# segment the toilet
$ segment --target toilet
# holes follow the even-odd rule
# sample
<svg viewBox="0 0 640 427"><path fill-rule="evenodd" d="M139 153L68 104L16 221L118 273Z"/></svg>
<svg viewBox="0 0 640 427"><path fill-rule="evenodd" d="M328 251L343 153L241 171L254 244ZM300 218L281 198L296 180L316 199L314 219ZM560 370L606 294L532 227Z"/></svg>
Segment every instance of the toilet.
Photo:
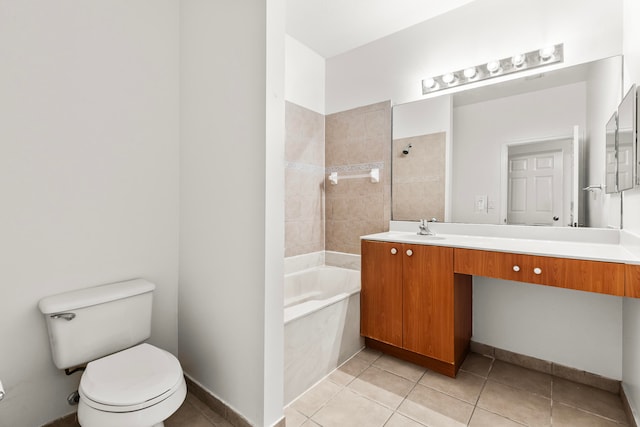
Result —
<svg viewBox="0 0 640 427"><path fill-rule="evenodd" d="M82 427L158 427L181 406L186 396L186 384L180 363L171 353L144 342L151 334L152 295L156 285L142 278L72 291L43 298L38 305L46 320L53 362L60 369L66 370L87 364L79 385L78 421Z"/></svg>

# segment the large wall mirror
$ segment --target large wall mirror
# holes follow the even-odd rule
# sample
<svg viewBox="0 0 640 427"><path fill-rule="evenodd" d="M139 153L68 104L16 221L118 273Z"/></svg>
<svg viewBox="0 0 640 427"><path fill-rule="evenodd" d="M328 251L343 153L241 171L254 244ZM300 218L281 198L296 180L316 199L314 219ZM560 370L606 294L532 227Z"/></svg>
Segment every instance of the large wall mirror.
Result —
<svg viewBox="0 0 640 427"><path fill-rule="evenodd" d="M622 57L613 57L450 94L393 106L392 177L392 220L414 220L435 218L439 221L473 223L566 226L619 226L620 208L606 198L617 197L605 194L606 182L606 125L619 101L622 87ZM595 210L603 211L612 218L596 223L590 222L589 217L601 218L604 214Z"/></svg>
<svg viewBox="0 0 640 427"><path fill-rule="evenodd" d="M617 190L621 191L633 188L636 182L636 108L637 104L636 97L636 87L634 84L627 93L620 104L617 111L617 154L616 158L617 162Z"/></svg>

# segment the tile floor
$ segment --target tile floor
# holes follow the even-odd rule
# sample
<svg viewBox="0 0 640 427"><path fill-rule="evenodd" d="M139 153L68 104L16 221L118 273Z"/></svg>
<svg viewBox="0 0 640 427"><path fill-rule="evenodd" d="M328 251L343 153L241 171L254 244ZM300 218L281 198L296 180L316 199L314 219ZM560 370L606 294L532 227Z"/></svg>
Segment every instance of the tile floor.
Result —
<svg viewBox="0 0 640 427"><path fill-rule="evenodd" d="M184 403L171 417L164 422L165 427L234 427L220 415L212 410L204 403L192 394L188 393Z"/></svg>
<svg viewBox="0 0 640 427"><path fill-rule="evenodd" d="M618 395L472 353L467 358L455 380L369 349L364 349L328 377L304 394L285 409L286 427L425 427L454 427L461 426L482 427L543 426L620 427L628 423ZM231 427L233 426L189 392L186 400L177 412L165 422L165 427ZM55 427L78 427L77 421L69 420Z"/></svg>
<svg viewBox="0 0 640 427"><path fill-rule="evenodd" d="M184 403L181 406L170 418L164 421L165 427L233 427L231 424L211 409L191 393L188 393ZM80 427L75 416L73 417L68 417L51 425L54 427Z"/></svg>
<svg viewBox="0 0 640 427"><path fill-rule="evenodd" d="M574 426L585 427L598 426L609 427L627 425L627 419L618 395L473 353L468 356L456 378L452 379L428 370L366 348L295 401L285 409L287 427L339 426L432 427L467 426L477 427L528 426Z"/></svg>

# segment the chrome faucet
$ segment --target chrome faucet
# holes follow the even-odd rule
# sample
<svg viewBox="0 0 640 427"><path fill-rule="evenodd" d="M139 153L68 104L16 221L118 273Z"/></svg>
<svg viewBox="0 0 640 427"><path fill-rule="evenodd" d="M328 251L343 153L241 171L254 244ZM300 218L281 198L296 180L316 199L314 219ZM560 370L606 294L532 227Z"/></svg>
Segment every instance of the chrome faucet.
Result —
<svg viewBox="0 0 640 427"><path fill-rule="evenodd" d="M416 233L419 235L428 235L432 236L436 234L428 228L428 222L437 222L436 218L432 218L431 220L422 219L420 222L419 227L419 231Z"/></svg>

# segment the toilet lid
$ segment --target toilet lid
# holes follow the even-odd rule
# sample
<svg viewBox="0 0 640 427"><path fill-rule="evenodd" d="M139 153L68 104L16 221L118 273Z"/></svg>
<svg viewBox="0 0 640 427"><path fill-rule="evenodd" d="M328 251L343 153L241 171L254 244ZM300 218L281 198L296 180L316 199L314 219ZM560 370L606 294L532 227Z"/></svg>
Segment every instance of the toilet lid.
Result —
<svg viewBox="0 0 640 427"><path fill-rule="evenodd" d="M151 345L145 343L91 362L87 366L80 383L80 389L87 398L102 404L116 406L130 406L145 402L171 391L173 387L181 381L183 373L179 362L172 354Z"/></svg>

